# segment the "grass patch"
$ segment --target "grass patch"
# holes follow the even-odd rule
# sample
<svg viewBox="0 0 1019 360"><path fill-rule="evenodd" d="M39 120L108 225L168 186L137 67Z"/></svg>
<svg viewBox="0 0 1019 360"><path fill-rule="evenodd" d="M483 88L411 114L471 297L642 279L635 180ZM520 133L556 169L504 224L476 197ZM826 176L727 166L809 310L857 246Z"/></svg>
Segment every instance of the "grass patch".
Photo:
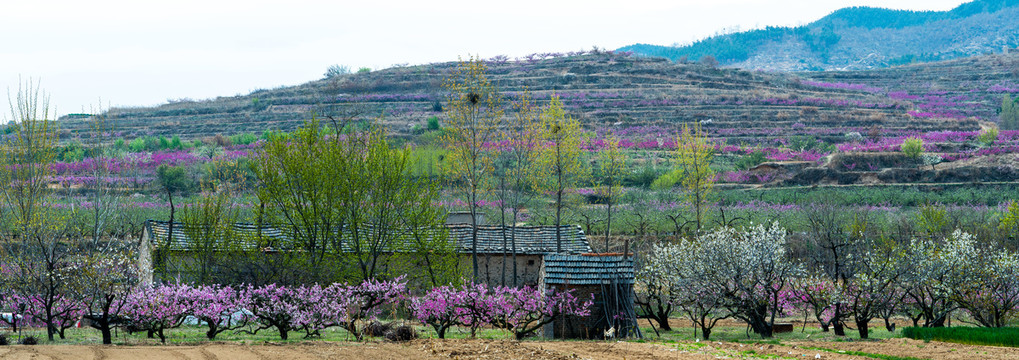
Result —
<svg viewBox="0 0 1019 360"><path fill-rule="evenodd" d="M906 337L913 339L928 341L932 340L975 345L987 345L996 346L1019 347L1019 328L1014 327L1000 328L956 327L931 328L915 327L907 327L903 329L902 334Z"/></svg>
<svg viewBox="0 0 1019 360"><path fill-rule="evenodd" d="M804 346L800 348L806 349L822 351L847 355L858 356L876 359L887 360L924 360L921 358L902 356L898 356L857 351L847 350L838 350L819 347L808 347Z"/></svg>

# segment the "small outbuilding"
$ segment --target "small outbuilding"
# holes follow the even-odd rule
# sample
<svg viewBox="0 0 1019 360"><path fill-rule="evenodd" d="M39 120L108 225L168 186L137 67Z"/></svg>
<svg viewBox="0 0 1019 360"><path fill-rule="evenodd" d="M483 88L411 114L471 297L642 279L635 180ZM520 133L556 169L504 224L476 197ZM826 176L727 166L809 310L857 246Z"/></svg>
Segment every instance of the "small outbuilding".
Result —
<svg viewBox="0 0 1019 360"><path fill-rule="evenodd" d="M565 316L555 320L544 328L544 335L548 338L571 338L598 339L610 337L641 337L640 331L637 325L633 299L634 269L632 256L625 257L621 254L595 254L587 253L579 255L545 255L540 272L540 286L547 290L572 290L575 296L582 299L593 298L594 302L590 315L585 317Z"/></svg>

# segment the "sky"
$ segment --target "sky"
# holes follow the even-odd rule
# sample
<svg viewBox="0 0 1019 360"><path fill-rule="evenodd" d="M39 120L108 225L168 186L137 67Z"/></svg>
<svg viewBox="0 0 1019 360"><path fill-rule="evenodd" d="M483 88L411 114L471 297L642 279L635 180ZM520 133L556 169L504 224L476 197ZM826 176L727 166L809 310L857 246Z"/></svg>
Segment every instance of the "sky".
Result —
<svg viewBox="0 0 1019 360"><path fill-rule="evenodd" d="M617 48L636 43L667 45L688 43L726 30L803 25L849 5L918 10L949 10L966 1L960 0L677 0L667 1L627 0L407 1L370 0L350 1L241 1L191 0L160 1L0 0L0 91L12 97L25 82L32 81L49 94L53 114L88 113L111 107L152 106L178 99L200 99L246 94L252 91L299 84L320 78L331 64L379 69L399 64L411 65L450 61L473 55L487 58L498 55L520 57L533 53ZM8 107L4 107L0 119L10 118Z"/></svg>

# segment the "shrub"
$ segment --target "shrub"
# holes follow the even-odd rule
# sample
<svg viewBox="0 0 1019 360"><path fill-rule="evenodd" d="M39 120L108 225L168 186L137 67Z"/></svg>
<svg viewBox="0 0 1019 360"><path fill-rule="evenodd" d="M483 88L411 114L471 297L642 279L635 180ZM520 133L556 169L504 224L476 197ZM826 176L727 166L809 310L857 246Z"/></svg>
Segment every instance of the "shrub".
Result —
<svg viewBox="0 0 1019 360"><path fill-rule="evenodd" d="M38 344L38 340L39 339L34 336L29 335L21 339L20 344L23 345L36 345Z"/></svg>
<svg viewBox="0 0 1019 360"><path fill-rule="evenodd" d="M342 75L351 73L349 66L336 64L328 67L326 72L324 74L324 78L328 79Z"/></svg>
<svg viewBox="0 0 1019 360"><path fill-rule="evenodd" d="M699 61L700 64L710 68L715 68L719 66L719 61L714 57L710 55L705 55L700 58Z"/></svg>
<svg viewBox="0 0 1019 360"><path fill-rule="evenodd" d="M924 151L924 143L922 139L918 138L909 138L905 139L900 148L903 154L912 159L919 159L921 155Z"/></svg>
<svg viewBox="0 0 1019 360"><path fill-rule="evenodd" d="M440 126L438 117L434 116L427 118L427 130L432 131L439 130Z"/></svg>
<svg viewBox="0 0 1019 360"><path fill-rule="evenodd" d="M385 337L387 340L396 342L407 341L413 340L417 338L417 334L415 330L411 327L407 325L402 325L391 330L385 333Z"/></svg>
<svg viewBox="0 0 1019 360"><path fill-rule="evenodd" d="M651 186L659 176L663 175L663 172L651 166L645 165L636 170L631 173L627 174L622 183L623 186L629 186L647 188Z"/></svg>
<svg viewBox="0 0 1019 360"><path fill-rule="evenodd" d="M766 160L766 156L763 151L759 150L754 150L754 151L741 157L736 161L734 165L737 169L742 170L747 170L762 163Z"/></svg>
<svg viewBox="0 0 1019 360"><path fill-rule="evenodd" d="M254 134L250 133L244 133L242 134L236 134L229 137L229 142L234 145L248 145L253 143L257 141L258 137Z"/></svg>
<svg viewBox="0 0 1019 360"><path fill-rule="evenodd" d="M998 139L999 133L998 129L994 128L990 128L980 133L978 137L978 142L988 146L992 145Z"/></svg>
<svg viewBox="0 0 1019 360"><path fill-rule="evenodd" d="M864 138L862 134L858 132L852 132L845 134L846 141L855 142L862 142Z"/></svg>
<svg viewBox="0 0 1019 360"><path fill-rule="evenodd" d="M0 334L0 346L5 346L10 344L10 342L7 334Z"/></svg>
<svg viewBox="0 0 1019 360"><path fill-rule="evenodd" d="M231 139L222 135L223 134L216 134L213 140L216 145L219 146L223 147L231 145Z"/></svg>
<svg viewBox="0 0 1019 360"><path fill-rule="evenodd" d="M129 150L133 152L141 152L145 150L145 141L143 138L139 137L140 138L136 138L129 142L128 147Z"/></svg>

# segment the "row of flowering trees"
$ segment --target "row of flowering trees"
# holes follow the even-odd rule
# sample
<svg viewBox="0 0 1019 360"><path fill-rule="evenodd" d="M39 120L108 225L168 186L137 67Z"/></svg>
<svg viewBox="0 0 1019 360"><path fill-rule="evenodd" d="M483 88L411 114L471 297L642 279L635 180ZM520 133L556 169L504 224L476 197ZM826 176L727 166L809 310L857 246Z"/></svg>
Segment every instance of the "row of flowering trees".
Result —
<svg viewBox="0 0 1019 360"><path fill-rule="evenodd" d="M895 330L890 318L897 315L910 318L915 326L942 327L954 311L960 320L987 327L1002 327L1019 312L1019 254L983 245L970 235L958 230L946 237L927 237L900 244L868 238L861 229L846 238L831 239L815 249L817 256L795 260L787 255L786 231L774 223L770 228L760 225L746 229L722 228L693 239L673 244L656 244L642 257L637 276L638 303L647 317L658 320L663 327L670 312L680 311L701 330L704 338L708 338L715 323L720 319L731 318L742 320L763 337L771 337L775 317L810 313L820 324L824 332L833 327L837 335L844 335L845 324L852 321L862 338L868 338L870 320L883 319L889 331Z"/></svg>
<svg viewBox="0 0 1019 360"><path fill-rule="evenodd" d="M517 288L501 286L490 288L482 284L466 284L461 286L442 286L430 289L424 296L413 299L411 303L411 310L416 319L433 327L440 338L445 338L445 333L450 327L457 325L470 328L472 337L481 326L489 326L508 330L514 333L517 339L521 339L562 316L588 316L594 299L583 300L577 297L569 290L543 290L532 287Z"/></svg>
<svg viewBox="0 0 1019 360"><path fill-rule="evenodd" d="M345 284L290 286L271 284L263 286L232 286L173 284L138 288L117 296L111 296L99 312L85 301L61 297L49 311L41 304L44 299L38 294L3 293L1 307L14 315L2 320L14 327L55 327L63 337L63 330L79 324L79 320L88 320L88 325L107 332L112 327L123 326L129 331L143 331L165 342L165 331L188 323L207 327L206 336L211 340L224 331L246 331L250 333L271 329L278 331L280 339L287 340L290 332L303 332L306 338L319 336L321 330L331 327L340 327L361 340L363 334L357 326L380 316L387 305L395 306L410 298L409 306L415 318L434 327L441 339L449 327L455 325L470 327L473 335L480 326L488 325L510 330L520 339L560 315L587 315L592 301L582 302L569 291L540 291L534 288L487 287L481 284L469 284L461 287L445 286L433 288L423 296L409 298L404 276L390 281L367 280L359 284Z"/></svg>

